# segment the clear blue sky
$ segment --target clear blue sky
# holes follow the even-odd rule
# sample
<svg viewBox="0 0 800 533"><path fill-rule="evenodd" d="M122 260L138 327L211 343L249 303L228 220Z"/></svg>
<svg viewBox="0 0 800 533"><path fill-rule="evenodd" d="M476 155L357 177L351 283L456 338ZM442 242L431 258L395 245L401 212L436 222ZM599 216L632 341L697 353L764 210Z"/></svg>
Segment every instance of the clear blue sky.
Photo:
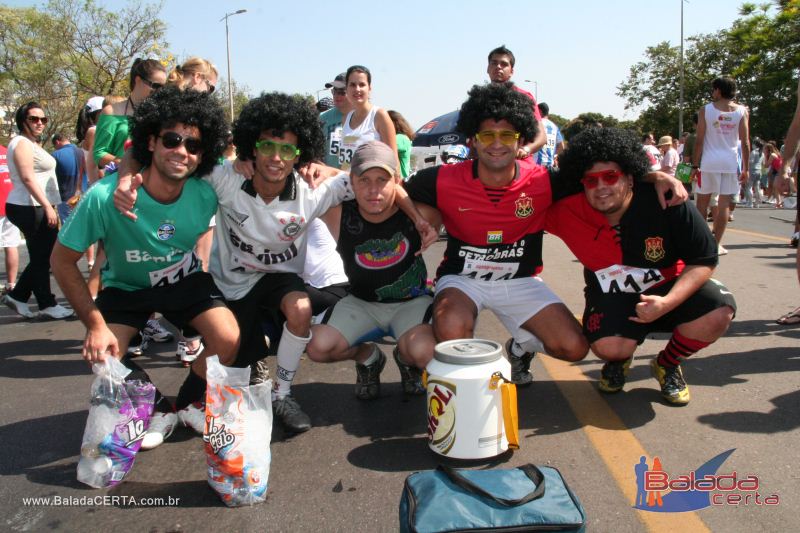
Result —
<svg viewBox="0 0 800 533"><path fill-rule="evenodd" d="M219 21L225 13L247 8L247 12L230 18L232 78L249 87L253 95L267 89L316 95L325 83L352 64L365 64L373 73L373 103L403 113L415 129L433 117L458 108L471 84L486 82L486 55L490 49L504 43L516 56L514 80L549 104L551 112L570 118L588 110L627 119L637 118L638 112L624 111L624 101L615 95L617 85L626 78L631 65L643 59L644 48L665 40L677 45L680 39L680 0L663 0L657 3L638 0L502 0L494 2L488 0L371 2L300 0L263 1L253 0L166 0L161 13L168 28L167 37L170 49L179 60L195 54L215 62L224 80L227 76L224 22ZM737 17L741 0L691 0L684 3L684 36L709 33L728 27ZM125 4L120 0L97 0L109 9ZM12 0L6 6L37 5L41 3Z"/></svg>

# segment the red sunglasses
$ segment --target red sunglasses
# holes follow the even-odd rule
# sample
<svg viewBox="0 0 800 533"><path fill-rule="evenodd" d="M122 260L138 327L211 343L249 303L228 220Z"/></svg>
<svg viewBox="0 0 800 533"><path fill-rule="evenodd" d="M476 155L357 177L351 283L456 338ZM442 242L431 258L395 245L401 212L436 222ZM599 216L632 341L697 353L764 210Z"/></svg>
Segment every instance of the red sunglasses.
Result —
<svg viewBox="0 0 800 533"><path fill-rule="evenodd" d="M611 169L603 171L591 173L586 173L582 179L580 180L585 189L592 189L597 188L601 179L606 185L611 186L615 185L624 174L620 170Z"/></svg>

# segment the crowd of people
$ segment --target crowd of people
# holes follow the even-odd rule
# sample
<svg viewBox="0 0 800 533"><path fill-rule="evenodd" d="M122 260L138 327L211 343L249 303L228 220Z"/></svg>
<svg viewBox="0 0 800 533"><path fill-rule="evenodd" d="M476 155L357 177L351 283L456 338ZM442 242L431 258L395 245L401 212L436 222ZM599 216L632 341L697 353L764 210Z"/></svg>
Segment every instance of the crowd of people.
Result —
<svg viewBox="0 0 800 533"><path fill-rule="evenodd" d="M130 96L115 102L90 98L78 121L79 148L60 135L55 159L38 144L48 117L37 103L22 106L16 116L20 133L8 148L13 189L6 204L7 219L24 230L30 263L3 301L23 317L34 316L27 303L33 293L42 314L61 319L76 313L86 328L82 357L91 363L115 356L133 371L127 379L150 379L133 358L146 352L147 342L166 342L173 337L160 321L169 321L182 337L177 355L189 370L174 403L159 393L142 449L159 446L180 421L202 435L205 424L205 358L216 354L224 366L251 367L251 383L268 379L265 356L277 356L271 403L277 420L291 433L309 430L313 422L290 392L303 352L314 362L354 361L356 397L367 401L380 396L380 376L388 358L374 341L392 337L404 395L425 394L421 376L438 342L473 337L480 310L490 309L511 334L505 345L516 385L530 385L532 358L538 353L575 363L591 352L604 361L598 388L609 395L622 390L637 347L651 331L670 332L670 340L649 364L665 402L685 406L691 397L680 367L686 359L724 335L737 310L732 293L713 276L731 197L755 165L736 153L750 154L746 109L732 102L736 90L723 78L714 81L714 101L700 110L696 138L653 138L614 128L590 127L565 143L544 104L513 83L515 56L503 45L488 53L489 84L472 86L460 109L457 128L467 139L468 153L413 173L409 159L413 130L400 113L371 103L372 75L367 67L355 64L329 82L333 106L322 112L297 95L265 92L249 101L231 126L214 95L218 71L209 62L194 57L168 74L159 62L137 59L130 72ZM581 322L542 279L544 231L562 239L584 267L585 306ZM434 276L430 276L421 255L445 228L447 248ZM776 165L784 180L800 139L800 119L796 118L787 140L787 156ZM674 177L681 161L691 165L700 211L689 201L685 185ZM94 245L96 281L87 283L77 264ZM72 309L57 304L48 284L50 267ZM714 193L719 195L713 234L702 212ZM57 160L64 168L65 179L56 179ZM734 119L718 120L717 113L734 114Z"/></svg>

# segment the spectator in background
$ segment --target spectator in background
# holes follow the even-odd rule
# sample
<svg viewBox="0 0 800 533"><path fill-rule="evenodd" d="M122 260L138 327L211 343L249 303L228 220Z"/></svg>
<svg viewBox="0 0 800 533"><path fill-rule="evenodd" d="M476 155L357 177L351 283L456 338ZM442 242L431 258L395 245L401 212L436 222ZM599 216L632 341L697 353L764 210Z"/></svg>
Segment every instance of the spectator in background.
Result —
<svg viewBox="0 0 800 533"><path fill-rule="evenodd" d="M782 208L782 199L777 178L779 171L783 164L783 161L777 148L774 142L768 142L764 148L764 166L767 170L767 203L774 204L778 208Z"/></svg>
<svg viewBox="0 0 800 533"><path fill-rule="evenodd" d="M399 160L401 177L406 181L410 174L412 142L415 137L415 132L403 116L399 112L389 109L388 113L394 125L396 132L397 151Z"/></svg>
<svg viewBox="0 0 800 533"><path fill-rule="evenodd" d="M185 90L189 89L210 94L214 94L218 77L218 72L215 66L209 61L199 57L194 56L189 58L181 65L175 67L169 74L166 83L177 86L180 90Z"/></svg>
<svg viewBox="0 0 800 533"><path fill-rule="evenodd" d="M532 103L532 110L535 118L538 124L535 138L519 148L516 157L519 159L526 159L541 149L546 143L546 136L543 128L541 124L541 115L535 97L529 92L517 86L511 79L514 73L515 59L514 55L505 45L501 45L490 52L488 56L488 63L487 70L491 83L498 84L507 83L511 83L514 90L524 95L530 99Z"/></svg>
<svg viewBox="0 0 800 533"><path fill-rule="evenodd" d="M671 136L667 135L660 138L657 147L661 155L660 170L674 177L679 160L679 157L677 151L673 145L673 140Z"/></svg>
<svg viewBox="0 0 800 533"><path fill-rule="evenodd" d="M650 164L650 170L653 171L660 170L661 166L661 153L655 145L654 134L651 132L642 135L642 142Z"/></svg>
<svg viewBox="0 0 800 533"><path fill-rule="evenodd" d="M703 215L713 194L719 194L718 207L713 223L713 232L719 245L719 254L724 255L728 251L720 244L730 216L730 208L734 196L738 194L741 182L747 182L749 175L749 157L744 157L741 161L741 171L737 154L740 141L742 153L749 154L750 150L748 115L746 107L733 102L736 95L736 83L732 78L720 77L714 80L711 87L712 101L698 111L699 118L693 160L694 174L698 169L703 172L696 191L698 195L697 208Z"/></svg>
<svg viewBox="0 0 800 533"><path fill-rule="evenodd" d="M5 147L0 146L0 248L4 250L4 255L7 283L1 287L3 295L12 290L15 284L18 271L19 256L17 248L21 241L19 229L15 226L7 219L5 209L6 199L12 188L12 183L8 171Z"/></svg>
<svg viewBox="0 0 800 533"><path fill-rule="evenodd" d="M164 66L156 60L152 59L143 60L137 57L134 61L129 74L130 94L127 99L105 106L102 111L97 123L96 136L93 150L94 160L98 168L103 168L110 163L118 164L124 153L125 144L128 139L128 117L133 115L138 105L154 91L162 87L166 82L167 75Z"/></svg>
<svg viewBox="0 0 800 533"><path fill-rule="evenodd" d="M80 148L71 143L69 139L59 132L52 136L51 141L55 149L52 155L56 162L55 172L61 201L57 207L59 218L62 225L64 224L71 213L76 201L72 201L75 196L80 194L80 183L84 174L85 164L84 153Z"/></svg>
<svg viewBox="0 0 800 533"><path fill-rule="evenodd" d="M371 73L368 68L360 65L355 65L348 68L345 77L347 98L352 106L351 110L345 117L342 124L342 142L339 154L339 166L347 171L350 167L350 161L357 147L371 140L379 140L390 146L397 154L396 133L395 128L386 110L373 105L370 99L372 87L372 80Z"/></svg>
<svg viewBox="0 0 800 533"><path fill-rule="evenodd" d="M546 143L536 154L535 159L537 164L549 167L557 167L557 156L563 151L564 147L563 137L559 127L549 119L549 106L545 103L539 103L538 107L541 117L541 123L544 128L546 139Z"/></svg>
<svg viewBox="0 0 800 533"><path fill-rule="evenodd" d="M8 167L13 187L6 200L6 213L9 220L21 230L25 237L29 256L29 261L14 288L2 297L3 303L25 318L34 318L38 314L31 311L27 303L33 293L39 306L39 313L54 319L63 319L73 315L73 311L57 304L50 286L50 255L58 233L58 217L55 206L61 202L55 172L56 160L41 147L40 140L48 120L42 107L37 102L28 102L17 109L15 119L19 134L10 141L8 148Z"/></svg>
<svg viewBox="0 0 800 533"><path fill-rule="evenodd" d="M691 165L694 151L694 147L696 140L696 134L691 131L686 137L682 154L681 155L682 161ZM691 199L695 181L692 180L688 183L684 184ZM698 119L698 114L694 112L692 119L693 128L696 131Z"/></svg>
<svg viewBox="0 0 800 533"><path fill-rule="evenodd" d="M750 175L748 181L745 185L745 200L744 207L751 208L758 208L762 201L761 188L760 189L763 156L762 152L763 146L763 141L756 137L753 142L753 145L749 155L749 161Z"/></svg>
<svg viewBox="0 0 800 533"><path fill-rule="evenodd" d="M345 82L346 74L342 73L335 76L334 80L325 84L325 87L331 89L333 101L333 108L321 113L320 118L323 124L323 131L325 138L325 152L324 161L327 166L339 168L339 150L342 139L342 122L344 117L353 108L346 96Z"/></svg>

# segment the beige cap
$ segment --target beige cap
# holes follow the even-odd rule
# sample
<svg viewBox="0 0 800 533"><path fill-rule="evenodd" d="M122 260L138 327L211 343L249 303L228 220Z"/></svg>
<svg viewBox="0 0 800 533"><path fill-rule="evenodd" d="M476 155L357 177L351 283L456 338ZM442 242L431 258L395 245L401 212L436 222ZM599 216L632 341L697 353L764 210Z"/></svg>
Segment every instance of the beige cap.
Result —
<svg viewBox="0 0 800 533"><path fill-rule="evenodd" d="M379 141L374 140L360 145L355 151L351 163L351 174L359 176L369 169L378 167L384 169L393 177L397 174L396 166L397 162L395 152L387 145Z"/></svg>

